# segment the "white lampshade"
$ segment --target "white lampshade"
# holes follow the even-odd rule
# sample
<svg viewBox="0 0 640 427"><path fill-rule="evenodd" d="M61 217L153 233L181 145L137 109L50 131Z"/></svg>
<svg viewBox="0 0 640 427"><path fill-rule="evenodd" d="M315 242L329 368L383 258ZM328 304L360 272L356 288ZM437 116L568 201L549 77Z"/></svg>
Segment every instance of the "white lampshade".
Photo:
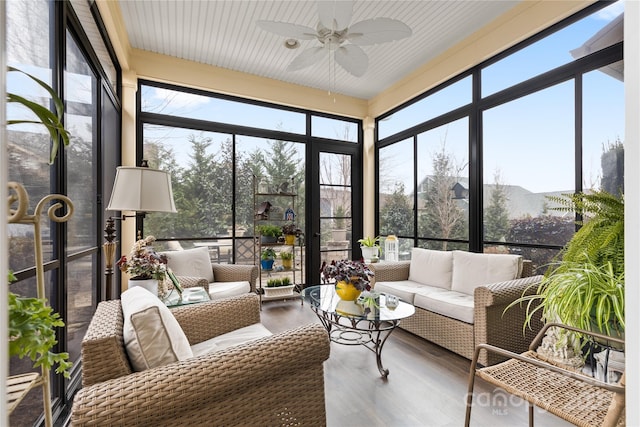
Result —
<svg viewBox="0 0 640 427"><path fill-rule="evenodd" d="M143 167L131 167L119 166L117 170L114 184L107 210L116 211L159 212L177 213L173 197L170 173L159 170Z"/></svg>

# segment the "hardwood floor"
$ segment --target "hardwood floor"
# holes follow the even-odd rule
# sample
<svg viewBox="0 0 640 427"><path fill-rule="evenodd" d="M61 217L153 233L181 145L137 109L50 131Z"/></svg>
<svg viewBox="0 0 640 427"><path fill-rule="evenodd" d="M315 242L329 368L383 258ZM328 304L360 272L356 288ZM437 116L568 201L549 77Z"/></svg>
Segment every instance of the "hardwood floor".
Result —
<svg viewBox="0 0 640 427"><path fill-rule="evenodd" d="M469 361L459 356L398 328L389 338L385 344L382 355L383 364L390 372L387 380L382 379L378 371L373 353L361 346L347 346L331 343L331 356L325 363L325 391L327 410L327 423L328 427L391 426L464 426ZM502 391L476 380L471 426L528 426L528 413L526 403ZM308 306L301 306L300 301L273 301L263 303L262 323L274 333L302 324L320 322ZM537 426L568 426L571 425L544 411L536 409L535 418Z"/></svg>

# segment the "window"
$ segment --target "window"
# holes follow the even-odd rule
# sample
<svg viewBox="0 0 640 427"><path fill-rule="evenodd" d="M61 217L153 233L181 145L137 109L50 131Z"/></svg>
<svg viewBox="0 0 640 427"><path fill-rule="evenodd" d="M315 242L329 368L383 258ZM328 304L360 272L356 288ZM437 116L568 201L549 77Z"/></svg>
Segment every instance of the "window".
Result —
<svg viewBox="0 0 640 427"><path fill-rule="evenodd" d="M575 229L575 217L556 210L550 196L601 189L614 193L622 191L624 143L624 115L622 49L622 22L623 2L609 3L599 2L558 26L469 71L438 89L377 120L378 134L378 221L380 234L402 231L406 244L437 249L463 249L500 253L518 253L533 261L535 267L545 266L572 236ZM472 101L472 87L481 87L482 96ZM417 208L410 218L409 211L413 199ZM417 230L402 225L417 223ZM415 140L416 162L412 163Z"/></svg>
<svg viewBox="0 0 640 427"><path fill-rule="evenodd" d="M464 118L433 129L418 135L417 156L418 186L417 208L418 224L418 237L428 239L442 239L440 244L431 243L427 247L445 250L450 249L449 240L468 240L469 193L468 156L469 148L468 128L468 119ZM453 245L458 250L460 245Z"/></svg>
<svg viewBox="0 0 640 427"><path fill-rule="evenodd" d="M470 103L472 98L471 83L472 85L472 77L468 76L458 81L445 86L426 97L413 103L378 121L378 138L383 139L396 133L422 123Z"/></svg>

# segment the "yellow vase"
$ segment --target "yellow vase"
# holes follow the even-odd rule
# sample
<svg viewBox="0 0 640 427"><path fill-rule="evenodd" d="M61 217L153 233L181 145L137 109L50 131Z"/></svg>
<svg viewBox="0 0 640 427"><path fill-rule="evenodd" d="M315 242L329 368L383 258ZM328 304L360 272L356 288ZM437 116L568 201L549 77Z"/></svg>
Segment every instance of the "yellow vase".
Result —
<svg viewBox="0 0 640 427"><path fill-rule="evenodd" d="M360 295L362 291L358 290L351 282L340 281L336 283L335 287L337 295L343 300L348 301L355 301Z"/></svg>
<svg viewBox="0 0 640 427"><path fill-rule="evenodd" d="M294 245L295 243L296 236L294 235L285 235L285 244L288 245Z"/></svg>

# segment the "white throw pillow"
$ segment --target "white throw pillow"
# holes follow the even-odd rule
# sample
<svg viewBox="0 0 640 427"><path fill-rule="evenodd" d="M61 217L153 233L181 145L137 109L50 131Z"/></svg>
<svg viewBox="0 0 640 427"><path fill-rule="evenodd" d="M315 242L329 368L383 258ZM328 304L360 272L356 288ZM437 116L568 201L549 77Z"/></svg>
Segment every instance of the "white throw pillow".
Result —
<svg viewBox="0 0 640 427"><path fill-rule="evenodd" d="M483 285L516 279L520 276L522 269L522 258L520 255L500 254L490 254L474 253L462 251L453 251L453 263L452 290L468 294L473 296L475 287Z"/></svg>
<svg viewBox="0 0 640 427"><path fill-rule="evenodd" d="M413 247L412 250L409 273L409 280L426 285L447 289L451 289L453 262L453 257L451 251L440 251Z"/></svg>
<svg viewBox="0 0 640 427"><path fill-rule="evenodd" d="M203 277L210 283L214 282L214 277L210 259L209 252L207 247L200 247L179 251L173 251L161 252L167 256L168 261L167 265L169 266L176 276L186 276Z"/></svg>
<svg viewBox="0 0 640 427"><path fill-rule="evenodd" d="M141 287L132 287L121 294L121 302L124 319L123 337L126 349L134 371L141 371L194 357L187 338L171 311L164 305L158 297Z"/></svg>

